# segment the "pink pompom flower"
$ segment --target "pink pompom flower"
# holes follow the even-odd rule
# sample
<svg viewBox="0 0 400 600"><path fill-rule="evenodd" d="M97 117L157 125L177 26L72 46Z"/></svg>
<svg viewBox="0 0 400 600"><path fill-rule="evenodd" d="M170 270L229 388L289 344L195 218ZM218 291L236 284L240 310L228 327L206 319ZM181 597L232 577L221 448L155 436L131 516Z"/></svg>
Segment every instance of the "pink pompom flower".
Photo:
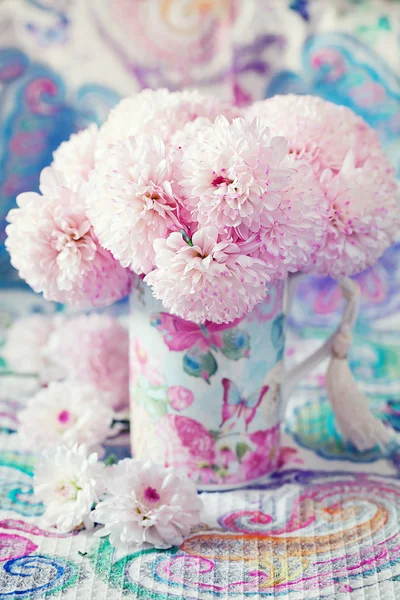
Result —
<svg viewBox="0 0 400 600"><path fill-rule="evenodd" d="M52 167L63 175L66 183L70 188L80 184L82 180L87 181L90 173L94 166L94 162L95 150L97 141L98 129L96 125L92 124L87 128L75 134L72 134L70 138L62 143L53 154L53 160Z"/></svg>
<svg viewBox="0 0 400 600"><path fill-rule="evenodd" d="M152 90L146 89L139 93L124 99L112 110L106 121L100 129L96 155L99 158L107 152L110 146L120 141L125 141L131 136L135 136L139 134L150 135L156 132L167 145L170 141L172 136L189 122L199 117L205 117L213 121L217 115L223 114L230 118L239 115L239 110L229 103L212 96L205 95L196 90L186 90L178 92L170 92L165 89Z"/></svg>
<svg viewBox="0 0 400 600"><path fill-rule="evenodd" d="M191 240L180 233L171 233L167 239L160 239L155 241L156 261L156 268L145 277L145 281L152 287L154 296L162 301L165 307L182 318L199 323L209 320L216 323L227 323L243 316L265 297L270 268L261 260L247 256L241 253L238 245L228 241L219 241L218 231L216 227L210 226L198 230Z"/></svg>
<svg viewBox="0 0 400 600"><path fill-rule="evenodd" d="M87 316L83 315L67 320L52 332L43 351L44 356L56 366L63 377L71 381L91 383L116 411L127 407L129 403L129 342L128 333L122 325L115 319L108 315L91 314Z"/></svg>
<svg viewBox="0 0 400 600"><path fill-rule="evenodd" d="M109 535L110 542L113 546L127 550L151 547L162 549L181 545L193 526L199 525L202 502L197 493L195 485L186 477L180 475L178 471L148 462L145 463L131 459L124 459L111 468L106 485L106 498L99 503L91 515L92 521L105 525L95 535L101 537Z"/></svg>
<svg viewBox="0 0 400 600"><path fill-rule="evenodd" d="M100 245L87 216L83 198L84 192L81 187L75 191L66 186L63 176L50 167L41 172L41 188L43 195L31 192L21 193L17 199L18 208L11 210L7 217L9 224L6 229L7 237L6 246L11 256L11 262L18 272L36 292L42 292L45 299L66 303L77 306L98 306L110 304L127 294L130 288L130 274Z"/></svg>
<svg viewBox="0 0 400 600"><path fill-rule="evenodd" d="M324 245L315 252L314 259L317 272L337 278L356 274L373 265L393 241L400 224L400 214L394 187L390 179L380 181L372 171L365 168L355 168L353 155L350 151L340 172L336 175L329 169L325 170L321 177L322 188L329 202L328 232Z"/></svg>
<svg viewBox="0 0 400 600"><path fill-rule="evenodd" d="M128 267L139 274L148 272L153 268L155 258L153 243L156 238L167 237L169 230L179 230L179 207L174 195L172 184L172 163L162 139L156 133L148 136L131 137L125 142L121 142L111 147L103 159L97 162L96 169L90 180L90 190L87 200L88 214L101 244L113 253L124 267Z"/></svg>
<svg viewBox="0 0 400 600"><path fill-rule="evenodd" d="M189 137L190 143L181 147L180 161L177 165L177 176L185 198L185 205L191 211L193 220L197 220L200 226L215 225L221 233L232 227L244 227L252 233L258 232L261 226L268 223L269 212L278 208L281 202L280 191L286 187L292 171L281 164L287 153L287 141L281 137L272 137L266 123L256 118L250 123L241 118L235 119L230 123L224 116L219 116L213 123L197 131L195 138Z"/></svg>
<svg viewBox="0 0 400 600"><path fill-rule="evenodd" d="M392 171L390 164L382 148L377 134L362 118L346 107L337 105L316 96L305 96L289 94L282 96L277 96L255 103L247 109L246 115L249 120L256 116L264 118L274 134L283 136L289 141L289 152L296 158L305 160L310 163L318 177L327 167L336 173L340 170L347 154L351 150L353 154L356 168L361 167L368 161L372 162L381 172Z"/></svg>

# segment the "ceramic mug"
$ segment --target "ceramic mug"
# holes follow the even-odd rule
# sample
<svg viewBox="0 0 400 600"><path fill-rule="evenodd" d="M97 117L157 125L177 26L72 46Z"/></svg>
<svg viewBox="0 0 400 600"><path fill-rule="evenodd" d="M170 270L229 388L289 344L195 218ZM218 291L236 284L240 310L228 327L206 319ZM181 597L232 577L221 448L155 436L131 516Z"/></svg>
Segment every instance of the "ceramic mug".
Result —
<svg viewBox="0 0 400 600"><path fill-rule="evenodd" d="M165 311L161 303L152 296L151 289L136 277L131 298L130 332L131 440L134 456L141 460L150 459L155 462L184 469L201 490L213 490L245 486L275 471L279 465L280 453L280 427L287 398L299 378L304 375L304 368L297 367L291 374L285 373L283 362L285 339L284 305L290 310L292 292L286 283L279 282L271 287L265 300L243 318L227 325L218 325L210 322L200 325L186 321ZM304 363L306 372L316 361L311 359Z"/></svg>

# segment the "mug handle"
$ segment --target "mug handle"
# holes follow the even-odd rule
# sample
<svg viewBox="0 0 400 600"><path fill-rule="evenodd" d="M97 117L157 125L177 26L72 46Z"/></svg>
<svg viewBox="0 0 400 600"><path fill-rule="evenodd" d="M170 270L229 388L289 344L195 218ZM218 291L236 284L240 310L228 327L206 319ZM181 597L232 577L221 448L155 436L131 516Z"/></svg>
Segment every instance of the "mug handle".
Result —
<svg viewBox="0 0 400 600"><path fill-rule="evenodd" d="M338 327L318 349L300 363L284 373L282 388L282 421L285 414L289 398L301 380L325 359L330 358L330 362L326 376L326 383L327 395L333 409L335 416L336 425L344 441L352 443L360 452L378 446L384 449L395 440L396 434L392 428L373 415L369 407L369 402L366 396L359 388L350 370L347 358L352 342L352 332L359 313L360 303L360 290L358 284L348 277L343 277L338 282L345 303L340 323ZM298 273L289 277L284 304L284 315L288 316L291 310L297 285L306 275Z"/></svg>

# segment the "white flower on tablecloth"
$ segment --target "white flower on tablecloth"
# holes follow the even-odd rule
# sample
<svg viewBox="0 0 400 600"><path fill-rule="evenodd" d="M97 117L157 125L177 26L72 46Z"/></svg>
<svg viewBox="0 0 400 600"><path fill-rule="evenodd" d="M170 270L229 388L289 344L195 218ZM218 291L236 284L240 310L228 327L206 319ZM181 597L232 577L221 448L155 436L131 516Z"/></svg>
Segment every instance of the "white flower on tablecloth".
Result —
<svg viewBox="0 0 400 600"><path fill-rule="evenodd" d="M108 497L97 505L91 516L93 521L105 525L96 535L102 537L108 535L112 546L129 549L153 546L161 550L175 545L179 546L190 532L191 528L199 523L202 502L197 494L195 485L187 477L181 476L174 468L167 468L148 462L142 462L127 458L111 468L107 481L106 493Z"/></svg>
<svg viewBox="0 0 400 600"><path fill-rule="evenodd" d="M85 445L75 445L71 448L60 446L55 451L47 451L41 458L35 471L35 497L45 505L45 512L42 518L46 527L55 527L62 533L66 533L83 524L88 528L94 527L92 521L88 518L94 504L97 503L104 487L104 464L98 462L98 458L96 453L89 454Z"/></svg>
<svg viewBox="0 0 400 600"><path fill-rule="evenodd" d="M91 449L95 449L110 435L113 416L113 412L107 401L92 384L66 380L62 382L51 382L47 388L42 389L29 399L24 409L18 413L18 419L20 424L18 433L22 447L33 448L38 451L48 448L53 448L60 444L85 444Z"/></svg>

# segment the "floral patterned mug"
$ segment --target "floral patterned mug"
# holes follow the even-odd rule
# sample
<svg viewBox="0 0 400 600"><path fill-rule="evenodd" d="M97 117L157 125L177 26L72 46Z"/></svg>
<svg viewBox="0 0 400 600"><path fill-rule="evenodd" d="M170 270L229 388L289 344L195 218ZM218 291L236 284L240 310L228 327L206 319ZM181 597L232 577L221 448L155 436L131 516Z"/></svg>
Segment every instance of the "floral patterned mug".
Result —
<svg viewBox="0 0 400 600"><path fill-rule="evenodd" d="M299 368L293 377L285 373L285 394L282 395L284 342L284 293L291 287L279 282L272 287L264 301L243 318L227 325L208 322L200 326L165 312L161 303L152 296L151 289L137 277L133 289L130 322L131 441L134 455L141 460L149 459L165 465L185 469L201 490L209 490L242 487L276 470L280 459L280 426L284 409L286 390L289 394L302 372ZM286 306L291 303L287 293Z"/></svg>

